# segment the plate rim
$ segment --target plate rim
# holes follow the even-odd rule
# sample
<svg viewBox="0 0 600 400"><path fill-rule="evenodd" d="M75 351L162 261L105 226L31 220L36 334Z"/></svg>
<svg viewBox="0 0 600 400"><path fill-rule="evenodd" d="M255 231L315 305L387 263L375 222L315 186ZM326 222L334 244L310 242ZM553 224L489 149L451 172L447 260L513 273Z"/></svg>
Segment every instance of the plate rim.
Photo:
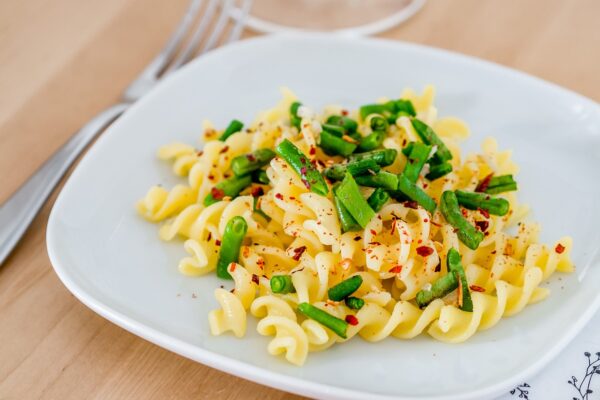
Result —
<svg viewBox="0 0 600 400"><path fill-rule="evenodd" d="M481 67L541 86L578 100L600 114L600 105L592 99L556 84L515 69L472 56L430 46L383 38L350 38L330 33L284 33L280 34L260 36L244 40L213 50L209 54L195 59L157 85L145 96L125 111L124 115L109 127L86 153L62 188L53 206L49 217L46 234L47 251L54 270L61 281L74 296L93 311L124 329L163 348L190 359L221 371L267 386L301 395L336 399L340 398L359 399L365 398L380 399L417 399L445 400L478 399L496 396L508 391L517 382L524 381L535 374L559 354L587 324L600 307L600 292L560 339L555 342L544 355L526 366L519 372L506 379L496 382L492 385L472 391L447 395L403 396L393 396L348 389L291 376L247 363L188 343L164 333L115 310L79 285L76 278L69 274L69 268L62 263L57 244L59 227L57 210L61 209L65 194L70 192L74 181L91 159L103 139L119 127L123 119L127 119L132 110L136 110L154 97L159 96L164 88L168 87L188 70L218 54L237 51L238 48L249 47L265 43L292 40L324 40L346 42L359 45L396 46L409 50L441 56L463 62L474 63Z"/></svg>

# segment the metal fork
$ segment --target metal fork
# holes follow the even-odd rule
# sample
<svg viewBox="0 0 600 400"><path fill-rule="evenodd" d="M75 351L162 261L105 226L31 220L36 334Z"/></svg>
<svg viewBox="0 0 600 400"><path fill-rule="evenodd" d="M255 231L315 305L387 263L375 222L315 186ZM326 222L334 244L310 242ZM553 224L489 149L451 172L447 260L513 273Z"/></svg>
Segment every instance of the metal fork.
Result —
<svg viewBox="0 0 600 400"><path fill-rule="evenodd" d="M91 120L75 134L55 153L0 207L0 266L5 261L45 202L66 172L91 141L103 131L136 101L149 91L160 79L178 69L197 54L203 54L215 47L226 29L235 0L209 0L204 13L192 33L192 28L202 6L203 0L191 0L188 9L163 49L125 90L120 103L116 104L101 112ZM238 39L242 33L246 16L251 6L252 0L242 0L240 8L243 12L237 14L234 25L224 43L229 43ZM207 32L208 25L216 16L217 20L211 32ZM189 39L182 49L178 51L188 35ZM206 37L204 44L198 53L198 47Z"/></svg>

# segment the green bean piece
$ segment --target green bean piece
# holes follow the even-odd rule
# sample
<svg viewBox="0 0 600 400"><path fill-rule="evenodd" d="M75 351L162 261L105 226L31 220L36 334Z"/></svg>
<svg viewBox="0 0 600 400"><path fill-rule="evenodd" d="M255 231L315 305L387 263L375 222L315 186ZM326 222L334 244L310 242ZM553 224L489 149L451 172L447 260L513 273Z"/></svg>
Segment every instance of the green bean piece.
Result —
<svg viewBox="0 0 600 400"><path fill-rule="evenodd" d="M389 125L386 119L379 116L375 116L371 118L370 123L371 130L374 132L380 131L385 133L388 129Z"/></svg>
<svg viewBox="0 0 600 400"><path fill-rule="evenodd" d="M284 159L294 170L298 174L305 185L308 188L315 193L324 196L328 194L329 190L327 184L322 176L316 168L312 164L308 158L291 142L287 139L284 140L276 146L276 153Z"/></svg>
<svg viewBox="0 0 600 400"><path fill-rule="evenodd" d="M270 288L273 293L282 294L293 293L296 291L293 285L291 276L287 275L273 275L270 280Z"/></svg>
<svg viewBox="0 0 600 400"><path fill-rule="evenodd" d="M224 141L229 137L235 133L236 133L242 130L244 125L241 121L235 119L230 122L230 123L223 133L219 138L220 141Z"/></svg>
<svg viewBox="0 0 600 400"><path fill-rule="evenodd" d="M358 127L358 123L349 117L336 115L331 115L326 121L327 124L337 125L342 127L349 133L355 133Z"/></svg>
<svg viewBox="0 0 600 400"><path fill-rule="evenodd" d="M511 191L516 191L517 189L517 185L516 181L511 183L505 184L492 187L488 187L485 191L485 193L490 194L497 194L506 192Z"/></svg>
<svg viewBox="0 0 600 400"><path fill-rule="evenodd" d="M326 123L321 125L323 130L335 136L340 138L345 135L347 134L347 132L345 128L341 126L334 124L328 124Z"/></svg>
<svg viewBox="0 0 600 400"><path fill-rule="evenodd" d="M379 212L381 209L390 198L390 194L382 188L376 188L368 198L367 201L369 205L375 212Z"/></svg>
<svg viewBox="0 0 600 400"><path fill-rule="evenodd" d="M456 194L452 191L445 191L442 195L440 205L440 210L448 223L458 230L457 233L458 238L469 248L473 250L477 249L479 245L484 238L484 234L477 229L464 218L460 210Z"/></svg>
<svg viewBox="0 0 600 400"><path fill-rule="evenodd" d="M355 310L359 310L363 307L365 303L363 299L355 297L347 297L345 300L345 304L350 308Z"/></svg>
<svg viewBox="0 0 600 400"><path fill-rule="evenodd" d="M404 169L403 174L407 179L414 183L417 182L420 173L428 159L431 151L432 147L426 144L422 143L414 143L411 147L410 153L407 158L407 162Z"/></svg>
<svg viewBox="0 0 600 400"><path fill-rule="evenodd" d="M436 204L434 200L430 197L418 186L414 183L409 180L404 174L400 174L397 176L398 180L398 191L399 191L410 199L416 202L432 214L434 213L436 208Z"/></svg>
<svg viewBox="0 0 600 400"><path fill-rule="evenodd" d="M250 175L245 175L243 176L234 176L220 182L212 188L210 193L204 198L203 205L208 206L221 200L225 197L236 197L241 191L252 183L252 179Z"/></svg>
<svg viewBox="0 0 600 400"><path fill-rule="evenodd" d="M331 180L342 180L344 177L346 172L350 172L354 176L365 174L370 172L376 172L380 171L381 167L372 159L366 159L343 164L335 164L330 167L326 168L323 172L324 176Z"/></svg>
<svg viewBox="0 0 600 400"><path fill-rule="evenodd" d="M494 215L503 216L507 214L511 205L506 199L500 198L492 198L489 194L485 193L468 192L457 190L455 194L459 204L468 209L472 210L483 209Z"/></svg>
<svg viewBox="0 0 600 400"><path fill-rule="evenodd" d="M394 106L393 102L389 102L382 104L370 104L364 105L360 107L359 112L362 120L365 120L369 115L374 114L378 114L383 116L387 118L391 116L394 112Z"/></svg>
<svg viewBox="0 0 600 400"><path fill-rule="evenodd" d="M302 103L298 102L293 102L290 107L290 124L300 130L301 120L302 119L297 115L299 107L303 104Z"/></svg>
<svg viewBox="0 0 600 400"><path fill-rule="evenodd" d="M330 300L337 301L341 301L347 297L353 294L361 285L363 281L362 277L359 275L355 275L339 283L332 287L328 291L328 296Z"/></svg>
<svg viewBox="0 0 600 400"><path fill-rule="evenodd" d="M319 146L323 149L326 154L331 155L341 155L347 157L354 152L357 147L357 144L351 143L331 133L326 131L322 131L320 135L320 141Z"/></svg>
<svg viewBox="0 0 600 400"><path fill-rule="evenodd" d="M343 232L354 231L362 229L360 226L342 203L336 192L338 184L333 190L334 192L334 202L339 220L340 220L341 227Z"/></svg>
<svg viewBox="0 0 600 400"><path fill-rule="evenodd" d="M421 308L425 307L429 304L435 299L443 297L450 293L458 287L458 281L456 275L451 272L439 278L432 284L431 289L427 290L421 290L417 293L416 298L417 305Z"/></svg>
<svg viewBox="0 0 600 400"><path fill-rule="evenodd" d="M253 172L251 176L253 182L263 184L270 184L270 179L269 181L268 175L266 171L262 169Z"/></svg>
<svg viewBox="0 0 600 400"><path fill-rule="evenodd" d="M408 116L416 116L416 111L411 101L406 99L400 99L393 101L393 105L395 113L398 114Z"/></svg>
<svg viewBox="0 0 600 400"><path fill-rule="evenodd" d="M330 329L339 336L345 339L347 338L346 333L348 326L347 322L332 315L308 303L305 302L298 305L298 310L305 316L318 322L324 326Z"/></svg>
<svg viewBox="0 0 600 400"><path fill-rule="evenodd" d="M246 234L248 227L244 218L240 216L235 216L228 221L222 238L217 265L217 277L224 279L233 279L227 270L230 264L238 261L239 253L242 242Z"/></svg>
<svg viewBox="0 0 600 400"><path fill-rule="evenodd" d="M395 160L398 154L397 150L393 149L383 149L362 153L356 153L349 156L348 161L351 162L357 161L365 159L373 159L376 163L382 167L388 166L392 164Z"/></svg>
<svg viewBox="0 0 600 400"><path fill-rule="evenodd" d="M488 187L492 187L505 185L509 184L516 183L514 180L513 175L509 174L508 175L494 176L489 180Z"/></svg>
<svg viewBox="0 0 600 400"><path fill-rule="evenodd" d="M244 175L259 169L266 165L276 156L275 152L267 148L263 148L248 154L235 157L231 162L231 168L235 175L239 176Z"/></svg>
<svg viewBox="0 0 600 400"><path fill-rule="evenodd" d="M347 172L344 179L337 189L336 193L342 203L362 228L364 228L375 215L375 214L367 202L362 196L359 188L356 182L350 173Z"/></svg>
<svg viewBox="0 0 600 400"><path fill-rule="evenodd" d="M456 276L459 291L458 295L459 307L462 311L473 312L473 304L466 274L461 262L461 255L456 249L452 248L448 251L447 259L447 263L449 271Z"/></svg>
<svg viewBox="0 0 600 400"><path fill-rule="evenodd" d="M452 172L453 168L451 164L447 162L440 164L431 165L429 173L426 176L427 179L431 181L435 180Z"/></svg>
<svg viewBox="0 0 600 400"><path fill-rule="evenodd" d="M398 186L398 179L397 175L390 173L386 171L381 171L373 175L365 175L357 176L355 179L358 184L362 186L372 187L377 188L383 188L389 190L395 190Z"/></svg>
<svg viewBox="0 0 600 400"><path fill-rule="evenodd" d="M366 136L361 138L357 150L363 152L374 150L381 147L386 135L385 131L374 131Z"/></svg>
<svg viewBox="0 0 600 400"><path fill-rule="evenodd" d="M434 132L432 128L427 125L423 122L416 118L412 118L411 121L414 128L416 132L424 143L433 146L437 146L437 150L433 156L434 161L439 164L443 163L452 159L452 155L450 151L446 146L440 137Z"/></svg>

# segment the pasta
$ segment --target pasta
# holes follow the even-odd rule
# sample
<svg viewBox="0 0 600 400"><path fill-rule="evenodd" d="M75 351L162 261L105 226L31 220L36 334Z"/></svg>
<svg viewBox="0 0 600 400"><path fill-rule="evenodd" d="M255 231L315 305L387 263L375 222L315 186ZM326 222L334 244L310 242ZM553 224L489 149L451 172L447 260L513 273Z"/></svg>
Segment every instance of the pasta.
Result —
<svg viewBox="0 0 600 400"><path fill-rule="evenodd" d="M235 119L224 132L205 121L203 150L178 142L160 148L157 157L172 164L173 172L188 181L168 189L153 186L136 205L139 214L151 222L160 222L159 237L166 241L182 239L188 256L179 261L178 270L189 277L214 273L233 282L233 289L216 288L214 295L219 306L208 315L211 332L216 336L229 332L240 338L246 334L248 313L258 319L257 333L269 337L267 351L297 365L304 364L310 352L321 351L357 336L373 343L387 338L410 339L423 334L447 343L459 343L549 296L549 290L539 285L554 274L573 272L571 238L564 236L550 246L538 242L540 225L526 219L530 208L518 202L516 194L518 169L509 150L500 150L494 138L484 139L480 152L463 156L459 145L470 136L469 127L457 117L438 117L433 86L427 86L421 95L406 89L398 100L382 99L352 112L337 106L328 106L319 114L298 102L292 92L284 88L281 103L262 113L247 127Z"/></svg>

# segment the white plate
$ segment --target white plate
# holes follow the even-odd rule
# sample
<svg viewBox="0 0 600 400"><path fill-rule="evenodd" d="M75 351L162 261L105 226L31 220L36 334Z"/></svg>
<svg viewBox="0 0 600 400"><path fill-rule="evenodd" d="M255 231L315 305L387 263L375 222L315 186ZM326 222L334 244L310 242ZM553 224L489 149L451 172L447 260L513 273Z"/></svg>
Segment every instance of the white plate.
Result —
<svg viewBox="0 0 600 400"><path fill-rule="evenodd" d="M600 110L596 103L543 81L482 61L426 47L372 39L351 40L321 35L256 38L221 49L190 64L135 105L103 135L70 178L54 206L48 228L48 249L55 270L66 286L86 305L123 328L174 352L235 375L285 390L319 398L479 399L496 396L540 370L574 337L600 305L600 258L598 254L600 239L600 182L597 171L600 164ZM202 118L209 118L222 127L233 117L248 121L256 111L272 106L279 100L278 86L289 85L305 103L318 107L332 102L354 107L382 96L396 97L405 86L421 89L427 82L437 85L440 114L465 118L474 133L467 147L474 150L485 136L494 135L503 147L513 148L522 171L518 177L522 199L533 207L535 219L543 223L542 240L551 242L566 234L573 235L576 273L552 278L552 296L459 345L442 344L425 335L410 341L390 339L372 345L358 338L321 353L312 353L304 367L295 367L266 353L268 338L257 335L253 321L243 341L230 336L212 337L209 332L206 313L217 307L212 290L223 282L213 277L191 278L180 275L175 265L184 254L181 243L162 243L158 238L157 227L137 216L133 205L151 185L159 183L169 186L179 181L171 176L170 166L154 159L157 147L174 140L196 143Z"/></svg>

